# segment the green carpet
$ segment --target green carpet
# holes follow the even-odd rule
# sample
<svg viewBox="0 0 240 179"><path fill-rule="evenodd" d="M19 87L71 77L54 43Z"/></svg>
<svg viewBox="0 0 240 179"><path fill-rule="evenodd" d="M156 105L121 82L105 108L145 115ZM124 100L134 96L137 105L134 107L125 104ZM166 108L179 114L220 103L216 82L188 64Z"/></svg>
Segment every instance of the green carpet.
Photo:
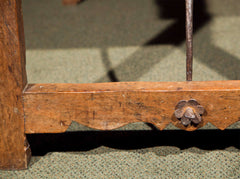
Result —
<svg viewBox="0 0 240 179"><path fill-rule="evenodd" d="M28 83L86 83L120 81L185 81L185 65L184 0L87 0L77 6L62 6L60 0L23 0L24 25L25 29ZM61 135L44 137L36 135L28 136L34 155L28 170L18 171L0 171L0 178L236 178L240 177L240 122L230 126L227 131L220 132L213 125L208 124L202 128L196 140L194 135L180 131L171 124L163 131L170 135L163 135L152 126L144 123L136 123L125 126L106 135L94 130L88 128L73 122L63 139L71 141L70 143L61 140ZM193 79L197 81L218 80L240 80L240 32L240 0L195 0L194 43L194 54ZM141 132L152 132L143 136ZM172 134L166 130L174 130ZM129 134L123 131L129 130ZM82 131L77 133L72 131Z"/></svg>

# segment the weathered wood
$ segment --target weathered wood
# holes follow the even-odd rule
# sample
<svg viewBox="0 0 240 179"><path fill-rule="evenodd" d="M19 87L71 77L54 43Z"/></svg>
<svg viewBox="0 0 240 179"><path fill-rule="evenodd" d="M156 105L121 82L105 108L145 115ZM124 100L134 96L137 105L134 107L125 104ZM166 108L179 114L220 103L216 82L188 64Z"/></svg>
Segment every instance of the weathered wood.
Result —
<svg viewBox="0 0 240 179"><path fill-rule="evenodd" d="M25 133L57 133L66 131L73 120L88 127L103 130L108 130L120 127L127 124L137 122L145 122L152 123L161 130L165 128L170 123L184 130L191 131L203 126L209 122L222 130L240 119L240 81L217 81L213 82L132 82L110 83L86 84L33 84L28 86L24 94L25 128ZM205 111L202 117L202 121L196 126L190 125L186 127L174 115L175 108L179 101L184 100L189 100L195 99L204 107Z"/></svg>
<svg viewBox="0 0 240 179"><path fill-rule="evenodd" d="M21 8L21 0L0 0L0 169L22 169L27 168L27 164L31 153L24 132L24 120L23 107L22 92L27 83L25 67L25 48L24 39L23 22Z"/></svg>

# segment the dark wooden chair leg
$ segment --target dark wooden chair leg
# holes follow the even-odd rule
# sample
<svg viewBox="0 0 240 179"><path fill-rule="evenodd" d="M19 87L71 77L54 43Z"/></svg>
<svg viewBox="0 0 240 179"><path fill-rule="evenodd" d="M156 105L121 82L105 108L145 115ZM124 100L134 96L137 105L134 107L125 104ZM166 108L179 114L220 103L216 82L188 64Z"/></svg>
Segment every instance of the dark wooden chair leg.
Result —
<svg viewBox="0 0 240 179"><path fill-rule="evenodd" d="M65 5L75 5L83 1L84 0L62 0L62 4Z"/></svg>
<svg viewBox="0 0 240 179"><path fill-rule="evenodd" d="M21 0L0 0L0 169L26 169L31 153L25 134L24 121L23 100L22 95L27 82L25 67L25 47L24 40L23 21L21 5Z"/></svg>

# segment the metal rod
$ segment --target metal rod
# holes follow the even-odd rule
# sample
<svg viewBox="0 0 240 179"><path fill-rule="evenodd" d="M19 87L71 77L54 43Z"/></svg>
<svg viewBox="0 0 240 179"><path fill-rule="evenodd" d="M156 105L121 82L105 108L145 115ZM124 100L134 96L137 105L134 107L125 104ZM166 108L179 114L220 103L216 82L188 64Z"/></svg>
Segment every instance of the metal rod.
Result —
<svg viewBox="0 0 240 179"><path fill-rule="evenodd" d="M192 72L193 54L193 0L185 0L186 2L186 80L188 81L192 81Z"/></svg>

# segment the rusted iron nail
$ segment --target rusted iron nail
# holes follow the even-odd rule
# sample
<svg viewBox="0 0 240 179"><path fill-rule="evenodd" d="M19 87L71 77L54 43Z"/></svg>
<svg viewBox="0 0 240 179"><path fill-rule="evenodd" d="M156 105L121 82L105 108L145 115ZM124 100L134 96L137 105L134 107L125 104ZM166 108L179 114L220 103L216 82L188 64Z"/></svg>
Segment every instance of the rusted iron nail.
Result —
<svg viewBox="0 0 240 179"><path fill-rule="evenodd" d="M192 99L188 101L184 100L180 101L177 105L174 113L176 118L178 118L184 126L187 126L191 124L196 125L198 125L202 120L201 114L202 116L205 110L204 109L196 100Z"/></svg>

